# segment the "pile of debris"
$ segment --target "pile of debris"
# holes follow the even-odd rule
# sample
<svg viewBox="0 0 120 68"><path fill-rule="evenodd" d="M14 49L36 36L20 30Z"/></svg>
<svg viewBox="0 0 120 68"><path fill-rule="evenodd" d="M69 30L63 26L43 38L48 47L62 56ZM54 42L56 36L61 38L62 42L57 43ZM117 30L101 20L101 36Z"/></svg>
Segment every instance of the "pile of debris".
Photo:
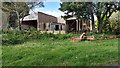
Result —
<svg viewBox="0 0 120 68"><path fill-rule="evenodd" d="M120 38L120 36L113 35L111 36L105 36L95 39L97 40L101 40L108 39L119 38Z"/></svg>

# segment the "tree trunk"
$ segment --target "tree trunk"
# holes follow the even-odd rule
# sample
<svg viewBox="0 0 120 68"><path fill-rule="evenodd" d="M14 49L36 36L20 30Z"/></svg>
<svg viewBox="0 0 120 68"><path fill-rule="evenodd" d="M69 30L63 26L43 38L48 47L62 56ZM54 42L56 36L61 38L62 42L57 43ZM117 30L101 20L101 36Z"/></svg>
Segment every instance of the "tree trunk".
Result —
<svg viewBox="0 0 120 68"><path fill-rule="evenodd" d="M80 30L82 33L82 22L83 22L81 18L80 23Z"/></svg>
<svg viewBox="0 0 120 68"><path fill-rule="evenodd" d="M21 25L23 22L23 18L24 20L25 13L23 13L21 22L20 23L20 30L22 30Z"/></svg>
<svg viewBox="0 0 120 68"><path fill-rule="evenodd" d="M94 33L95 32L95 28L94 15L94 10L93 12L94 8L92 7L94 7L92 2L89 3L90 7L89 5L89 11L91 16L92 24L91 23L92 27L92 32Z"/></svg>
<svg viewBox="0 0 120 68"><path fill-rule="evenodd" d="M19 13L16 11L17 16L18 20L18 27L20 31L21 29L21 24L19 16Z"/></svg>
<svg viewBox="0 0 120 68"><path fill-rule="evenodd" d="M98 33L102 33L102 23L100 15L97 15L98 23Z"/></svg>
<svg viewBox="0 0 120 68"><path fill-rule="evenodd" d="M94 15L93 12L91 16L92 18L92 31L94 34L95 30L95 24L94 19Z"/></svg>

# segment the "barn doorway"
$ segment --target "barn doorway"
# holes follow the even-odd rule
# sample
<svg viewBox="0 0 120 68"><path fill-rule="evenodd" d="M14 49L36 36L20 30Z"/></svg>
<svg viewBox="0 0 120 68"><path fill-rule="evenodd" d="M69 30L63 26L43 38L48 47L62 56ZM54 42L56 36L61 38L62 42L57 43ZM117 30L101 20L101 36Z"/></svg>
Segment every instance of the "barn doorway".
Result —
<svg viewBox="0 0 120 68"><path fill-rule="evenodd" d="M24 29L29 29L33 27L36 29L37 29L37 20L30 20L26 21L23 21L21 25L21 28Z"/></svg>
<svg viewBox="0 0 120 68"><path fill-rule="evenodd" d="M77 25L75 24L77 24L76 20L66 20L66 29L67 33L72 33L70 32L75 33L77 31L76 28Z"/></svg>

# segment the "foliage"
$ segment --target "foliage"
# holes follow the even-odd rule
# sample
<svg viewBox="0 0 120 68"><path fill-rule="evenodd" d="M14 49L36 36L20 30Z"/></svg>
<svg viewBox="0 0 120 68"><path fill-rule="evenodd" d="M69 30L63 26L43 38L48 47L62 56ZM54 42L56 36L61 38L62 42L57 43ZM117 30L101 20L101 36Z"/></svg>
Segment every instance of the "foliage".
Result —
<svg viewBox="0 0 120 68"><path fill-rule="evenodd" d="M110 29L113 29L111 31L117 34L120 34L120 30L119 32L120 28L119 24L120 26L120 20L119 22L120 18L120 12L118 11L116 12L114 12L109 19L110 25Z"/></svg>
<svg viewBox="0 0 120 68"><path fill-rule="evenodd" d="M56 40L62 40L67 39L73 36L75 36L75 34L69 34L71 33L67 34L58 34L46 33L42 33L37 31L31 30L25 30L21 31L15 30L11 30L7 31L3 31L2 34L2 43L5 45L13 44L11 45L23 43L29 40L38 39L42 39L43 40L47 39Z"/></svg>
<svg viewBox="0 0 120 68"><path fill-rule="evenodd" d="M80 32L84 30L83 26L82 28L83 23L84 23L90 20L92 21L92 28L94 33L95 31L95 26L94 19L93 6L92 2L64 2L60 4L60 6L59 10L63 11L65 15L61 17L64 17L62 18L67 19L71 17L75 17L78 21L81 26L80 29L82 30Z"/></svg>
<svg viewBox="0 0 120 68"><path fill-rule="evenodd" d="M111 2L98 2L96 3L95 4L95 13L97 17L98 21L98 32L101 33L103 29L104 29L108 22L106 22L112 14L114 12L117 10L117 4L119 3Z"/></svg>
<svg viewBox="0 0 120 68"><path fill-rule="evenodd" d="M76 17L78 19L84 18L88 18L89 16L88 17L89 13L87 10L89 9L85 9L88 7L84 7L88 4L84 2L63 2L63 3L59 5L62 7L58 8L65 13L65 17L64 15L65 18Z"/></svg>
<svg viewBox="0 0 120 68"><path fill-rule="evenodd" d="M0 5L0 8L2 8L2 11L5 12L9 12L10 16L9 17L9 21L10 19L9 23L13 25L14 24L16 23L19 24L16 26L19 26L20 31L21 29L21 22L22 22L24 17L27 15L29 15L29 11L36 7L36 6L39 7L44 7L43 2L41 0L37 0L34 2L11 2L13 1L9 2L3 2L1 7ZM17 23L17 22L18 22L19 23Z"/></svg>
<svg viewBox="0 0 120 68"><path fill-rule="evenodd" d="M89 19L90 20L91 18L93 27L95 27L94 19L94 15L96 15L98 23L97 28L98 32L101 33L104 28L105 30L105 26L110 22L105 22L108 21L109 18L112 14L114 12L117 10L118 10L119 7L118 6L119 3L115 2L64 2L60 4L61 8L60 6L60 10L64 12L65 14L65 16L63 16L64 18L75 17L78 19L84 20L82 19L86 18L84 19Z"/></svg>
<svg viewBox="0 0 120 68"><path fill-rule="evenodd" d="M20 18L21 18L25 16L28 15L30 9L29 8L25 2L4 2L2 3L2 10L3 12L9 12L9 14L10 16L9 16L9 23L12 28L13 26L11 26L11 24L14 25L14 24L19 24L20 27ZM17 23L18 21L19 23ZM16 22L16 23L15 23Z"/></svg>
<svg viewBox="0 0 120 68"><path fill-rule="evenodd" d="M2 44L5 45L14 44L12 45L17 44L18 44L22 43L26 41L26 37L23 33L22 35L22 32L14 30L14 31L3 32L5 33L3 34L2 35Z"/></svg>
<svg viewBox="0 0 120 68"><path fill-rule="evenodd" d="M46 33L42 33L38 31L30 30L20 30L22 31L16 30L10 30L8 31L3 31L2 34L2 44L7 45L12 44L10 45L20 44L26 42L30 40L38 39L39 40L49 40L47 39L52 40L65 40L70 38L74 36L79 36L82 34L71 34L73 33L65 34L58 34ZM109 35L114 35L111 33L112 34L108 33L109 34L105 33L99 34L93 33L93 34L95 37L96 38ZM87 33L87 36L90 36L91 34L92 33Z"/></svg>

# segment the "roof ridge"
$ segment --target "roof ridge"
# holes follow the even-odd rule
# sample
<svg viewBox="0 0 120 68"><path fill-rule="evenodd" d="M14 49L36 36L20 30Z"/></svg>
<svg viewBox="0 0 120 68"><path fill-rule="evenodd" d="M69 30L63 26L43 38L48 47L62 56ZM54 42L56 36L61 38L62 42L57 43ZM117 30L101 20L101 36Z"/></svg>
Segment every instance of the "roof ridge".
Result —
<svg viewBox="0 0 120 68"><path fill-rule="evenodd" d="M43 12L39 11L37 12L40 13L47 15L54 17L58 18L56 16Z"/></svg>

